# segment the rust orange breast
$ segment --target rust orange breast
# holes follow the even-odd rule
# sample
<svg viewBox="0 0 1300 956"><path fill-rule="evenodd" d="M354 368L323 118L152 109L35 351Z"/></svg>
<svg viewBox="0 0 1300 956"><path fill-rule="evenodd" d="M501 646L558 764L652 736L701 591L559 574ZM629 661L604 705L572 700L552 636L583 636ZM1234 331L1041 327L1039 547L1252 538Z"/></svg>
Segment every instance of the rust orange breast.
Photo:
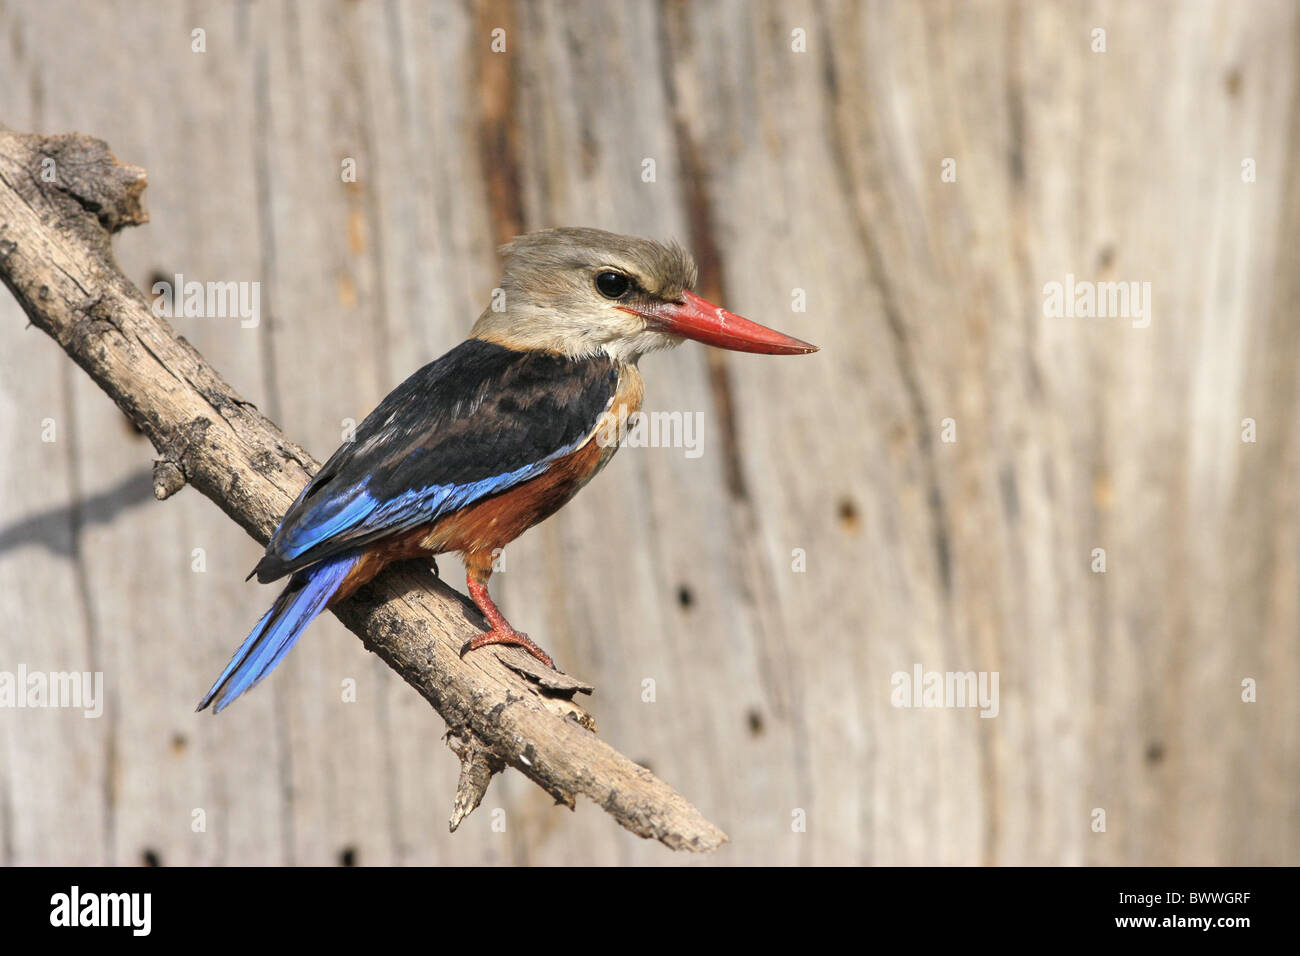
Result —
<svg viewBox="0 0 1300 956"><path fill-rule="evenodd" d="M619 384L610 406L601 416L591 437L579 449L555 461L546 472L511 489L467 506L438 520L428 531L421 543L426 550L435 553L456 551L464 554L467 565L483 571L491 566L494 551L503 547L529 528L553 514L573 497L611 458L625 434L628 417L639 410L643 399L643 383L637 368L629 365L620 370Z"/></svg>

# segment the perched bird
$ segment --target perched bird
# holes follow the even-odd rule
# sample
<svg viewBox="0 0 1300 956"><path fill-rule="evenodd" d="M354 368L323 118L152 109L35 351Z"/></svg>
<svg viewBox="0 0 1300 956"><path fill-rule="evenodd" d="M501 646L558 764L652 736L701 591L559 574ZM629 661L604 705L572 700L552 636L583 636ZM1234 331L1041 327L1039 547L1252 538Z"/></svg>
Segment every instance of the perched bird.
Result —
<svg viewBox="0 0 1300 956"><path fill-rule="evenodd" d="M464 557L469 594L492 628L468 642L467 650L494 644L518 644L550 667L551 657L505 620L486 591L495 552L564 505L613 456L629 416L641 406L644 385L636 364L643 354L691 339L727 349L770 354L805 354L817 348L728 312L692 293L697 267L681 247L584 228L563 228L528 234L502 247L504 306L485 309L465 342L411 375L384 399L310 481L284 516L253 573L263 584L288 576L288 583L199 704L219 711L266 676L281 661L310 622L329 605L350 595L391 562L453 551Z"/></svg>

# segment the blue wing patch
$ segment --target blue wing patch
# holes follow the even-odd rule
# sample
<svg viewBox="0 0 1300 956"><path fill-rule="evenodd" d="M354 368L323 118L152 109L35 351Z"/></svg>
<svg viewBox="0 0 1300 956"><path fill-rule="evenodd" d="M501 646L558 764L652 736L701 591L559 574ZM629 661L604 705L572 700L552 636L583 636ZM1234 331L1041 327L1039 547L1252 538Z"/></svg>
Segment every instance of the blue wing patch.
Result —
<svg viewBox="0 0 1300 956"><path fill-rule="evenodd" d="M280 548L285 557L292 559L339 533L364 521L376 509L378 502L367 492L365 484L352 489L352 495L345 497L324 497L318 500L296 524L285 528ZM281 529L277 528L276 535L280 534Z"/></svg>
<svg viewBox="0 0 1300 956"><path fill-rule="evenodd" d="M554 461L576 450L588 439L585 435L581 440L558 450L540 461L516 469L507 473L463 484L439 485L407 491L388 501L379 502L367 491L368 481L357 488L347 499L323 498L291 527L286 529L279 548L284 557L291 560L345 532L360 532L364 538L367 529L386 534L420 526L483 498L501 492L544 473Z"/></svg>

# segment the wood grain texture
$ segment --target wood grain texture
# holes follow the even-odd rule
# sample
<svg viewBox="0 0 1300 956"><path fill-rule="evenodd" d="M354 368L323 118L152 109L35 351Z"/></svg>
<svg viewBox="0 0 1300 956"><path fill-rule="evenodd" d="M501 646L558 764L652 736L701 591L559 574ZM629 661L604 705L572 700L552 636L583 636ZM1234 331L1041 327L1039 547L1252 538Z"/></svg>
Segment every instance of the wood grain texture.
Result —
<svg viewBox="0 0 1300 956"><path fill-rule="evenodd" d="M178 318L176 327L232 384L320 458L404 375L461 340L498 280L492 245L523 229L578 224L683 241L698 256L704 295L823 347L806 360L712 354L694 345L645 359L646 409L702 416L701 448L627 448L563 511L512 545L493 592L512 621L598 689L591 706L604 737L682 788L733 839L714 863L1300 864L1300 381L1300 261L1298 9L1294 2L1014 3L715 2L439 3L0 3L0 120L13 129L90 132L149 173L150 226L122 233L115 247L129 277L146 290L155 276L262 282L262 323ZM444 822L459 770L426 706L331 620L320 620L272 679L215 721L191 715L193 703L274 595L243 580L259 549L206 501L186 490L159 506L150 494L151 447L7 298L0 302L0 668L105 669L110 703L104 718L0 709L0 860L13 863L297 863L683 863L613 827L592 807L565 814L526 780L504 775L454 836ZM919 663L929 670L999 672L1000 713L891 707L891 675ZM1043 285L1069 275L1088 280L1151 282L1153 322L1043 316ZM206 29L207 53L191 53L192 29ZM1258 703L1241 702L1245 678L1258 680ZM1092 573L1093 548L1106 548L1107 573ZM358 182L340 181L344 159L357 160ZM357 703L340 702L343 680L356 680ZM191 832L193 809L207 811L208 831Z"/></svg>

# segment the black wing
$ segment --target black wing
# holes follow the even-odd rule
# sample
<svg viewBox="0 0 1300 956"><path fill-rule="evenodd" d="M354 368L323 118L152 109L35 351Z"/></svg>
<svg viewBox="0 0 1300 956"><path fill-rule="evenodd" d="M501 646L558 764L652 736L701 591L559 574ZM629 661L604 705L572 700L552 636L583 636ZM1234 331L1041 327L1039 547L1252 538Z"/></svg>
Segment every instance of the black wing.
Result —
<svg viewBox="0 0 1300 956"><path fill-rule="evenodd" d="M392 391L357 428L354 440L341 446L311 480L283 518L254 573L263 583L392 533L432 522L438 517L541 474L557 459L579 447L592 433L617 390L618 369L609 357L574 359L548 352L514 350L482 340L470 339L419 370Z"/></svg>

